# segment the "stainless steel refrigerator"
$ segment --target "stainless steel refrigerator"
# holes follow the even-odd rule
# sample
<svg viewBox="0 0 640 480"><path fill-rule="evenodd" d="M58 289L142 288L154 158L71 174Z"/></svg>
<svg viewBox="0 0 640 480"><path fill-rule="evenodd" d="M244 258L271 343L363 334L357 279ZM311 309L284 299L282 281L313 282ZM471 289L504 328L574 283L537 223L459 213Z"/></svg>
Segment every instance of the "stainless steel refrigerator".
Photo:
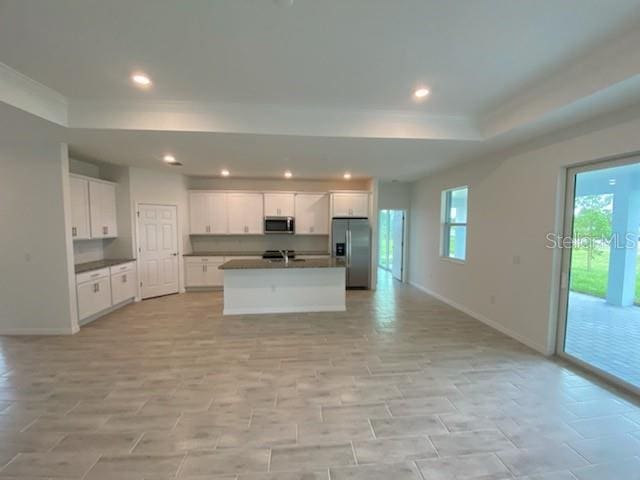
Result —
<svg viewBox="0 0 640 480"><path fill-rule="evenodd" d="M346 264L346 284L347 288L369 288L370 278L371 252L371 237L368 218L343 218L335 217L332 221L332 255L339 258L343 258Z"/></svg>

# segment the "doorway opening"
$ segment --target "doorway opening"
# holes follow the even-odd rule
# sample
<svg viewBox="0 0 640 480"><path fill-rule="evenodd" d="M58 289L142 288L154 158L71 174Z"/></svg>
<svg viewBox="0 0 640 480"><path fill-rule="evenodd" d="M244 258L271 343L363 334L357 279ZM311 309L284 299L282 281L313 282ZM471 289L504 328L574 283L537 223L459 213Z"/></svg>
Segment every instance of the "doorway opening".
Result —
<svg viewBox="0 0 640 480"><path fill-rule="evenodd" d="M389 271L394 278L403 282L404 268L404 257L405 227L406 215L404 210L383 210L379 212L378 266L382 269Z"/></svg>
<svg viewBox="0 0 640 480"><path fill-rule="evenodd" d="M638 235L640 231L640 158L611 161L571 169L568 173L564 238L572 241L563 243L562 288L557 350L560 355L635 391L640 391L640 282L638 254Z"/></svg>

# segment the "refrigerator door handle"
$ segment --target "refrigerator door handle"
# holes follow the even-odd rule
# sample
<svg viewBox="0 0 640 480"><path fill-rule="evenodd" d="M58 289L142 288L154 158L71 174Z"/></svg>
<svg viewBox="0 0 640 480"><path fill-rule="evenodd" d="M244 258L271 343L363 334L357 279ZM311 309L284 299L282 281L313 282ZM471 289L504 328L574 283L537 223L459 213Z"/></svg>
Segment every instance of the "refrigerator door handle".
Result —
<svg viewBox="0 0 640 480"><path fill-rule="evenodd" d="M351 231L347 229L346 233L347 247L347 267L351 267Z"/></svg>

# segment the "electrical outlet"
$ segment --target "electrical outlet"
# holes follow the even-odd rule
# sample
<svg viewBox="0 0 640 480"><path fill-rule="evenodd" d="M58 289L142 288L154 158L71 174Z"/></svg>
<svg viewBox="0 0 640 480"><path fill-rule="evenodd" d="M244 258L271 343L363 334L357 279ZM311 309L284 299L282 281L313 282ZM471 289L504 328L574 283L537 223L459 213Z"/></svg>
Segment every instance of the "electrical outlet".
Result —
<svg viewBox="0 0 640 480"><path fill-rule="evenodd" d="M494 305L496 302L496 297L493 295L492 294L489 298L490 302L490 304Z"/></svg>

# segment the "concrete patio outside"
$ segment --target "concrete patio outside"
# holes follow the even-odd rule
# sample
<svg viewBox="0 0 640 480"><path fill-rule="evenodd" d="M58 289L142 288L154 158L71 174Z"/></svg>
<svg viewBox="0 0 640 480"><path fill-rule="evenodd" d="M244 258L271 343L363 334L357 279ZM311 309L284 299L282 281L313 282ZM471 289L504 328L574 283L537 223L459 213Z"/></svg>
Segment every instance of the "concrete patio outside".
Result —
<svg viewBox="0 0 640 480"><path fill-rule="evenodd" d="M640 388L640 307L636 306L621 307L608 304L604 299L571 291L569 298L569 305L567 323L565 351L569 354L583 361L622 379Z"/></svg>

